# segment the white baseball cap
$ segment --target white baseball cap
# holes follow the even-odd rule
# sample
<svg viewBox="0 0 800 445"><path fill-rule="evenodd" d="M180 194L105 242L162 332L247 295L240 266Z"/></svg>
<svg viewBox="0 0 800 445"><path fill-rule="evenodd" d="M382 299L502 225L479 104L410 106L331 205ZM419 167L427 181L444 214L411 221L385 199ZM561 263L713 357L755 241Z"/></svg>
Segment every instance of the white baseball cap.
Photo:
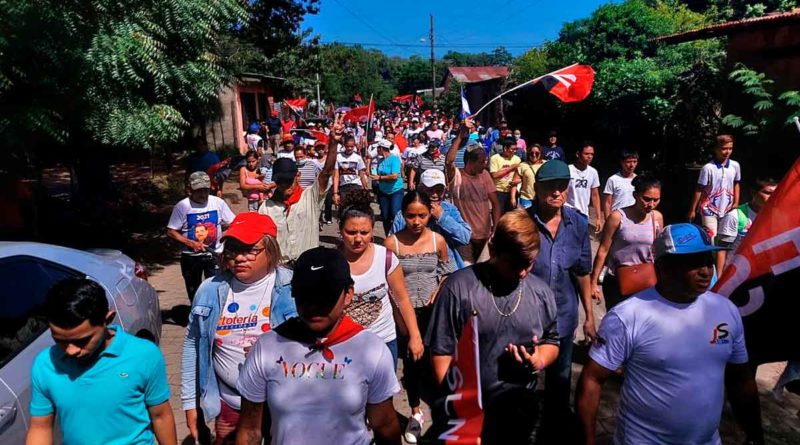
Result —
<svg viewBox="0 0 800 445"><path fill-rule="evenodd" d="M423 172L420 179L420 183L429 188L434 187L438 185L446 185L446 179L445 175L442 171L435 169L428 169Z"/></svg>

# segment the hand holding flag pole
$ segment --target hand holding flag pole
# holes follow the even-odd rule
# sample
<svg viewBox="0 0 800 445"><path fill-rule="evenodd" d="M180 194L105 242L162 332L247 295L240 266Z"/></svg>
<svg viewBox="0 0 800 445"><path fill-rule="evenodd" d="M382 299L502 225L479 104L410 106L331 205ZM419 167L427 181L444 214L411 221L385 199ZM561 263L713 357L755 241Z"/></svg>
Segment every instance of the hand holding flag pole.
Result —
<svg viewBox="0 0 800 445"><path fill-rule="evenodd" d="M595 73L591 66L585 65L574 64L525 82L503 92L483 105L474 115L477 115L489 105L503 96L525 86L541 82L549 92L557 97L564 102L576 102L584 100L591 92L594 80Z"/></svg>

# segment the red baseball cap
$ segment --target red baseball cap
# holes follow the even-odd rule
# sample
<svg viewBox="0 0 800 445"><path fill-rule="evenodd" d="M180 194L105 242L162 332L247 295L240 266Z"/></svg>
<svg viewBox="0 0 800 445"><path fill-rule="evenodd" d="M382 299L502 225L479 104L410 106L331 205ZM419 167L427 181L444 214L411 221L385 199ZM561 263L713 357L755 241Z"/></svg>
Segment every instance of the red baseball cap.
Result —
<svg viewBox="0 0 800 445"><path fill-rule="evenodd" d="M236 216L221 238L222 241L229 237L233 238L245 244L255 244L266 235L277 237L277 227L274 222L269 216L253 212L243 212Z"/></svg>

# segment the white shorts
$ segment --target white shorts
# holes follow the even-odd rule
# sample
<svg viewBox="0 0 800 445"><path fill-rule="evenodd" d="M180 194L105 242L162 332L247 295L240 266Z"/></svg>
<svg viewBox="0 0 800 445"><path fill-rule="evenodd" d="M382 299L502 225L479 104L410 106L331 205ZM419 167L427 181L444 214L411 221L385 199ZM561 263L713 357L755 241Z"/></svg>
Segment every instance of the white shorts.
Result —
<svg viewBox="0 0 800 445"><path fill-rule="evenodd" d="M708 232L714 243L722 243L729 244L735 241L738 235L738 220L736 211L732 211L721 217L713 215L711 216L702 215L702 224Z"/></svg>

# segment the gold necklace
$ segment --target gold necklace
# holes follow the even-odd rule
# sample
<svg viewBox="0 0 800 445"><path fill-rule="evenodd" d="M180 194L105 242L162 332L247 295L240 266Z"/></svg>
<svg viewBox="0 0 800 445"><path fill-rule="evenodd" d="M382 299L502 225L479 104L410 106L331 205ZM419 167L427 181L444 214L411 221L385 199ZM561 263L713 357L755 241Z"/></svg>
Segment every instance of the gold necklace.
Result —
<svg viewBox="0 0 800 445"><path fill-rule="evenodd" d="M502 312L497 305L495 301L496 298L492 292L491 299L494 307L499 315L503 317L509 317L513 315L517 310L521 302L522 292L522 282L520 281L517 301L516 302L511 312L507 313ZM491 294L491 287L489 287L490 292Z"/></svg>

